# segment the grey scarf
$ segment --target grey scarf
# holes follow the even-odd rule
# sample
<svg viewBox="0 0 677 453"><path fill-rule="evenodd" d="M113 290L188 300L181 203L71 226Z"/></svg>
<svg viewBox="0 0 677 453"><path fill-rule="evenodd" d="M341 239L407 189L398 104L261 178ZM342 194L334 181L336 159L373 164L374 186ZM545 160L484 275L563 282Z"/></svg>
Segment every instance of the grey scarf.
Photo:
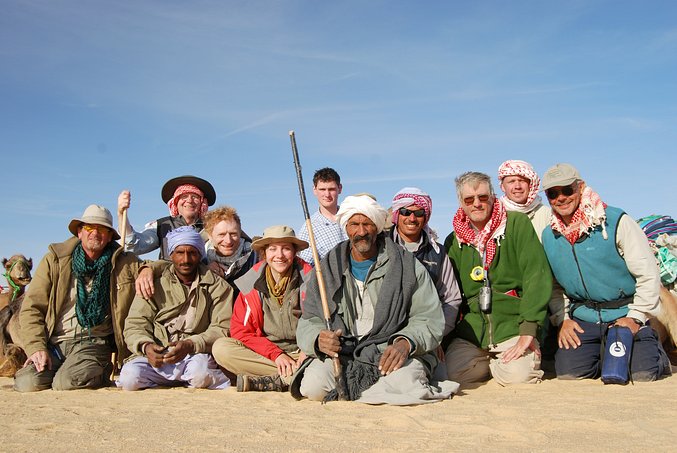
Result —
<svg viewBox="0 0 677 453"><path fill-rule="evenodd" d="M346 360L345 373L351 400L359 398L361 392L375 383L380 376L377 369L381 354L377 346L385 343L395 334L406 326L408 322L412 295L416 286L415 257L394 243L390 238L380 233L378 240L379 256L384 248L387 258L387 270L375 305L374 322L372 330L358 341L351 357L342 357ZM329 310L331 314L330 325L333 330L340 328L344 332L348 332L346 325L341 317L337 316L337 306L334 299L344 283L344 277L350 261L350 241L344 241L330 251L326 258L321 261L322 272L326 287ZM313 273L309 282L303 307L303 317L307 319L314 317L324 319L316 274Z"/></svg>

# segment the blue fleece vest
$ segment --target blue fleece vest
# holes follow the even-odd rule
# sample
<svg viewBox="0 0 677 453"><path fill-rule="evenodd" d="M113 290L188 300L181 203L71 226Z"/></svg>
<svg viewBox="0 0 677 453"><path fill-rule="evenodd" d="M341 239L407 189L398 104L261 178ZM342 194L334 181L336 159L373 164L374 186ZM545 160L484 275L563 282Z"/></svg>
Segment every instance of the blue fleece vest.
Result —
<svg viewBox="0 0 677 453"><path fill-rule="evenodd" d="M628 304L636 289L636 281L628 270L625 262L616 247L616 237L619 220L625 213L616 207L606 207L607 218L605 223L608 239L603 239L601 226L596 227L589 235L584 235L572 246L565 237L549 228L544 229L542 237L543 245L554 275L573 304L578 301L599 304L627 299ZM608 308L580 306L570 316L589 322L609 322L627 315L628 309L627 305L616 308Z"/></svg>

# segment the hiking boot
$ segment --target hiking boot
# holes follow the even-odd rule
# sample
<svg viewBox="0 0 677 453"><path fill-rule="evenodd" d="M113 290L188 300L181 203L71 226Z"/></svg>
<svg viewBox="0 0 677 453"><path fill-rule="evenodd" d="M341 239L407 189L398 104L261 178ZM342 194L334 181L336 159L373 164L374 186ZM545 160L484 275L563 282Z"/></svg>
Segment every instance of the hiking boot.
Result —
<svg viewBox="0 0 677 453"><path fill-rule="evenodd" d="M239 375L237 377L237 392L258 391L269 391L284 392L288 390L289 386L285 384L279 375L261 376Z"/></svg>

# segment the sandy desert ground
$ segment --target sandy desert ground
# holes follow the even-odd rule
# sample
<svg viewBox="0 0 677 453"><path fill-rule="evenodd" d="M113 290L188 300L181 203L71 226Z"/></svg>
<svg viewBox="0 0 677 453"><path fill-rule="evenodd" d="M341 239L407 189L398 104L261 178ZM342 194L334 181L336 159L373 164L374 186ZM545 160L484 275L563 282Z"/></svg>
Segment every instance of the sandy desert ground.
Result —
<svg viewBox="0 0 677 453"><path fill-rule="evenodd" d="M4 427L0 451L49 451L53 452L98 451L201 452L205 451L258 452L303 452L334 451L338 452L445 451L677 451L677 376L659 381L623 386L605 385L598 381L567 381L547 380L537 385L525 385L503 388L492 382L462 391L450 400L417 407L370 406L347 402L335 402L324 405L308 401L295 401L288 393L237 393L234 388L218 391L179 388L126 392L113 388L64 392L46 391L30 394L13 392L11 378L0 378L1 415Z"/></svg>

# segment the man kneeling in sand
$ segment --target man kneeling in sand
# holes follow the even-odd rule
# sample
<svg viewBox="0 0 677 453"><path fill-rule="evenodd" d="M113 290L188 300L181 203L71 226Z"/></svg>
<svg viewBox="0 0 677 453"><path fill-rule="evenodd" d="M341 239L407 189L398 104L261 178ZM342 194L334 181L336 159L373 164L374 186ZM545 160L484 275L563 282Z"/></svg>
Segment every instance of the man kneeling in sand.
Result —
<svg viewBox="0 0 677 453"><path fill-rule="evenodd" d="M312 400L333 399L336 395L332 359L341 356L348 384L348 399L371 404L417 404L449 398L459 385L446 380L438 386L430 385L429 380L438 360L434 351L440 344L444 327L444 316L436 289L426 269L413 255L397 245L383 231L387 216L387 211L367 195L346 197L336 217L350 239L337 245L321 262L329 307L331 331L325 327L316 274L311 274L301 316L297 329L297 342L302 351L315 360L305 363L306 367L297 374L290 391L297 398L304 396Z"/></svg>
<svg viewBox="0 0 677 453"><path fill-rule="evenodd" d="M126 321L124 333L126 344L135 356L123 366L117 385L127 391L160 386L186 386L198 388L221 389L230 386L230 381L218 367L210 353L214 340L228 335L233 303L233 290L225 280L219 278L200 262L205 256L204 240L192 227L180 227L167 234L168 250L172 263L155 282L156 291L149 301L136 295Z"/></svg>
<svg viewBox="0 0 677 453"><path fill-rule="evenodd" d="M73 236L64 242L52 244L38 267L23 304L20 315L21 335L28 358L24 367L16 373L14 389L23 393L48 389L63 390L104 387L110 385L109 376L112 370L111 353L116 350L120 359L129 355L122 337L123 324L133 297L133 281L136 276L139 264L136 256L124 252L114 240L119 238L112 225L112 216L109 210L99 205L89 205L80 218L73 219L67 227Z"/></svg>

